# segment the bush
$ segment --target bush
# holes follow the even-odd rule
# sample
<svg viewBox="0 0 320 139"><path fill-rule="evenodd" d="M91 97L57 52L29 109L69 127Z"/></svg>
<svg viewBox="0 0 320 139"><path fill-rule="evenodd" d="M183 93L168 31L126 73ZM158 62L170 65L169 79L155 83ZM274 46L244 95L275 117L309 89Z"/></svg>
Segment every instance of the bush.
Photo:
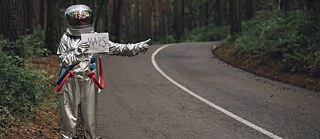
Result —
<svg viewBox="0 0 320 139"><path fill-rule="evenodd" d="M191 31L186 33L183 38L183 40L189 42L206 41L213 41L222 40L226 38L228 36L229 32L229 27L227 26L218 27L218 26L212 24L212 25L207 26L205 27L197 28Z"/></svg>
<svg viewBox="0 0 320 139"><path fill-rule="evenodd" d="M284 12L276 10L270 13L268 12L262 12L258 13L256 17L252 20L243 23L243 31L235 41L236 47L237 52L241 55L262 55L260 56L269 55L279 52L298 37L297 31L301 20L305 20L305 14L302 12L294 12L285 14Z"/></svg>
<svg viewBox="0 0 320 139"><path fill-rule="evenodd" d="M263 58L271 58L279 60L283 63L281 69L286 71L303 73L305 74L320 75L320 50L319 43L320 33L319 33L315 23L311 20L307 13L300 11L292 11L285 13L279 10L276 10L272 12L259 12L255 18L249 21L243 23L243 28L242 32L235 41L234 44L237 54L241 56L253 56Z"/></svg>
<svg viewBox="0 0 320 139"><path fill-rule="evenodd" d="M0 38L0 48L8 54L18 55L19 56L24 58L35 57L48 56L50 53L50 51L43 47L44 45L43 41L44 39L44 34L42 30L41 29L37 29L34 34L21 37L20 39L16 40L16 42L10 42L9 40L2 38Z"/></svg>
<svg viewBox="0 0 320 139"><path fill-rule="evenodd" d="M47 56L51 53L48 49L44 48L44 31L37 29L33 35L29 35L22 38L21 41L21 42L25 48L27 56L37 56L35 57L43 56Z"/></svg>
<svg viewBox="0 0 320 139"><path fill-rule="evenodd" d="M190 31L184 34L181 41L187 42L191 42L208 41L218 41L223 40L228 36L229 32L229 27L227 26L223 26L219 27L213 24L212 24L205 27L200 27ZM159 41L158 43L172 43L176 42L176 41L173 35L168 35Z"/></svg>
<svg viewBox="0 0 320 139"><path fill-rule="evenodd" d="M25 58L33 57L44 56L48 54L47 50L43 48L42 34L41 31L38 31L33 35L26 36L20 39L15 42L11 42L5 39L0 39L0 105L0 127L3 126L3 120L10 115L11 115L17 118L31 114L32 114L32 109L37 108L37 106L40 106L44 99L43 96L45 92L50 92L48 89L48 81L49 79L44 71L40 71L33 68L29 66L24 64Z"/></svg>
<svg viewBox="0 0 320 139"><path fill-rule="evenodd" d="M297 32L297 34L300 34L297 38L288 45L286 50L283 55L284 55L283 61L285 62L285 66L286 66L285 70L290 70L295 72L306 73L320 77L320 34L319 29L317 26L318 24L311 20L306 20L301 23Z"/></svg>
<svg viewBox="0 0 320 139"><path fill-rule="evenodd" d="M0 75L1 73L0 80L0 108L7 108L12 115L24 113L30 113L33 107L40 105L43 100L41 96L44 92L47 92L48 87L47 78L45 77L43 72L33 69L27 66L21 67L15 64L22 59L16 56L11 56L4 53L0 51Z"/></svg>
<svg viewBox="0 0 320 139"><path fill-rule="evenodd" d="M172 43L176 42L174 37L172 35L168 35L170 36L167 36L160 40L159 43Z"/></svg>

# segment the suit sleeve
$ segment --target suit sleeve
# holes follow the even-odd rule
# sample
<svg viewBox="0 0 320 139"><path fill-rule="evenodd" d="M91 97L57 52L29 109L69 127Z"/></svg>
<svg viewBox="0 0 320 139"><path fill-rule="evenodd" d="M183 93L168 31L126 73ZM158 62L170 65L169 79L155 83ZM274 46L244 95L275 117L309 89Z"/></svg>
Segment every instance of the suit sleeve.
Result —
<svg viewBox="0 0 320 139"><path fill-rule="evenodd" d="M110 46L109 47L109 53L107 53L111 55L128 56L134 56L139 54L140 53L145 53L147 51L148 47L147 43L149 40L141 42L132 44L123 44L115 43L111 41L109 41Z"/></svg>

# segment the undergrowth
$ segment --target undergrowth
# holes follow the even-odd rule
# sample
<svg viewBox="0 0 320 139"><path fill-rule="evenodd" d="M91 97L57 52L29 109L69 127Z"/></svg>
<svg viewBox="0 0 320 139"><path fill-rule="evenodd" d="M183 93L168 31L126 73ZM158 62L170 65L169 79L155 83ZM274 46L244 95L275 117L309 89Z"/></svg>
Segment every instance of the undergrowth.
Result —
<svg viewBox="0 0 320 139"><path fill-rule="evenodd" d="M319 26L313 22L306 12L302 11L296 11L284 12L279 10L275 10L272 12L260 12L251 20L242 23L243 28L242 32L235 41L233 45L238 55L244 57L253 57L263 59L269 58L281 61L280 68L277 70L288 72L306 74L312 76L320 77L320 37Z"/></svg>
<svg viewBox="0 0 320 139"><path fill-rule="evenodd" d="M27 120L33 120L31 119L20 119L27 117L32 117L33 110L38 108L44 101L44 96L49 95L48 82L49 78L44 70L36 69L25 62L27 58L35 57L39 57L46 56L50 53L47 49L43 48L43 34L41 30L37 30L35 34L23 37L14 42L11 42L3 38L0 38L0 105L0 129L4 128L6 118L11 117L16 119ZM25 116L30 115L32 116Z"/></svg>

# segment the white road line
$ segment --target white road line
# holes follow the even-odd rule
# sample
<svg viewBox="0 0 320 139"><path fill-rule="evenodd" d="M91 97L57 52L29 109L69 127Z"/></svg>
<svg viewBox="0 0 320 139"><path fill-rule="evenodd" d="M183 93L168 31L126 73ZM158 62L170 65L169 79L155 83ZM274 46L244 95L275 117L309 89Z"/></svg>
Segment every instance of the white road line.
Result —
<svg viewBox="0 0 320 139"><path fill-rule="evenodd" d="M240 117L225 109L215 104L200 96L195 93L187 88L183 86L171 78L162 71L159 67L155 59L155 56L163 49L171 45L169 44L170 45L165 45L157 49L152 55L151 60L153 65L159 72L161 74L166 78L172 83L177 86L184 91L198 99L208 105L229 116L230 117L260 132L274 139L282 139L282 138L260 127Z"/></svg>

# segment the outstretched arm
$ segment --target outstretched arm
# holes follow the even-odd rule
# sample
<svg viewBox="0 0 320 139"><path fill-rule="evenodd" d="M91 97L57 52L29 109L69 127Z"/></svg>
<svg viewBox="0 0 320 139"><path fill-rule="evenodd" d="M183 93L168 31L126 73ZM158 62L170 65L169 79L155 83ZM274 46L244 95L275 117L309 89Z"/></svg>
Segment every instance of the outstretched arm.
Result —
<svg viewBox="0 0 320 139"><path fill-rule="evenodd" d="M110 46L109 48L109 52L108 54L112 55L129 56L134 56L139 54L140 53L144 53L146 52L148 48L148 44L147 44L150 40L149 38L148 40L133 44L122 44L116 43L109 41Z"/></svg>

